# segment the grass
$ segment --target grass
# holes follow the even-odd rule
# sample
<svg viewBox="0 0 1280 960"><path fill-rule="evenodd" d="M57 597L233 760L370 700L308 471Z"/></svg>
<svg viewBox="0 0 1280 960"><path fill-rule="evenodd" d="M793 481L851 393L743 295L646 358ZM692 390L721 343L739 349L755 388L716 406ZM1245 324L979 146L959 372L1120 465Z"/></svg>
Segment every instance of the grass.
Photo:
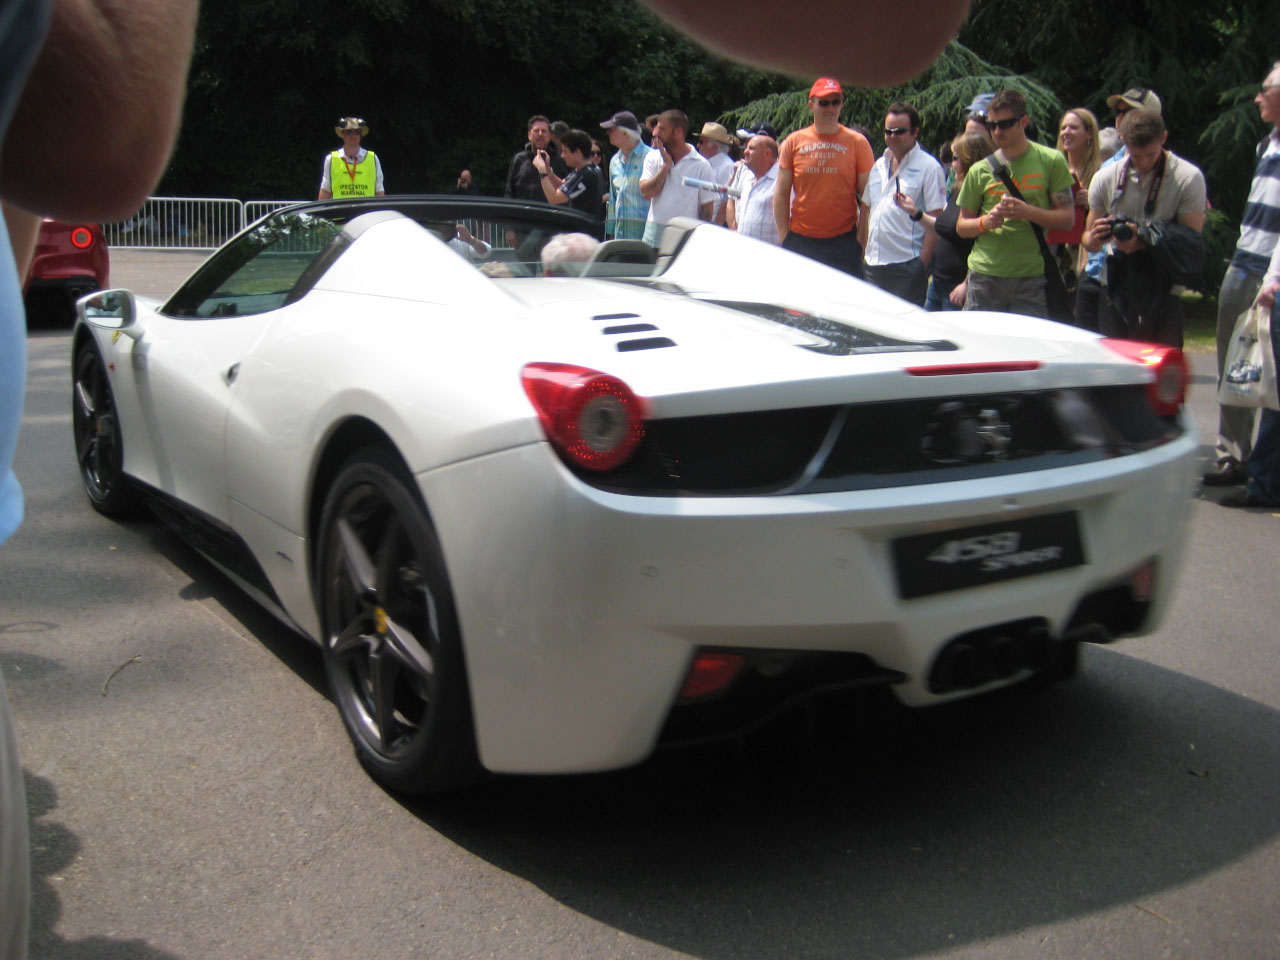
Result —
<svg viewBox="0 0 1280 960"><path fill-rule="evenodd" d="M1184 314L1184 349L1197 352L1215 352L1216 345L1217 298L1192 291L1187 291L1182 294L1182 303Z"/></svg>

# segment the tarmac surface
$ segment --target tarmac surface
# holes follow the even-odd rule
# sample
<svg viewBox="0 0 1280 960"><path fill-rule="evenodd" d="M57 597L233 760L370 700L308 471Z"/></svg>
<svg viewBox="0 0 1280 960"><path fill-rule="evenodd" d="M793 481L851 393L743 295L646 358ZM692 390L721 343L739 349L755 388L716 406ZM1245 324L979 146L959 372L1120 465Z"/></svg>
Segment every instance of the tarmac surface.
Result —
<svg viewBox="0 0 1280 960"><path fill-rule="evenodd" d="M745 742L662 755L636 769L598 776L501 778L459 796L409 801L377 788L355 762L313 647L265 614L157 521L113 522L93 512L81 491L71 441L69 336L61 329L31 334L28 397L16 468L29 500L26 523L0 553L0 661L12 701L28 784L34 875L32 960L191 960L321 958L554 960L693 957L715 960L798 958L1168 958L1246 960L1280 957L1280 589L1280 514L1226 509L1189 489L1190 547L1173 613L1156 634L1084 650L1080 676L1038 695L1010 695L917 712L875 705L812 727L791 723ZM164 297L204 255L114 251L113 284ZM1190 409L1202 439L1216 424L1211 355L1196 355Z"/></svg>

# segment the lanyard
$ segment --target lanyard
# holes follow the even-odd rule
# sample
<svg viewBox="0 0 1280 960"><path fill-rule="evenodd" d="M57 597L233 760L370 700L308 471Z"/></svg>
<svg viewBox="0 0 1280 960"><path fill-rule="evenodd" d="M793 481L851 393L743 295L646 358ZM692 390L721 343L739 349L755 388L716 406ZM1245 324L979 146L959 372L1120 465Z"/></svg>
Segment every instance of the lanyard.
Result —
<svg viewBox="0 0 1280 960"><path fill-rule="evenodd" d="M347 156L344 152L340 152L340 156L343 161L348 176L354 185L357 176L357 172L359 164L359 160L348 161Z"/></svg>
<svg viewBox="0 0 1280 960"><path fill-rule="evenodd" d="M1152 217L1163 178L1168 152L1162 150L1155 170L1153 179L1149 187L1147 197L1143 208L1144 218L1148 220ZM1112 204L1113 212L1118 210L1127 184L1127 180L1130 168L1130 158L1126 158L1122 165L1119 173Z"/></svg>

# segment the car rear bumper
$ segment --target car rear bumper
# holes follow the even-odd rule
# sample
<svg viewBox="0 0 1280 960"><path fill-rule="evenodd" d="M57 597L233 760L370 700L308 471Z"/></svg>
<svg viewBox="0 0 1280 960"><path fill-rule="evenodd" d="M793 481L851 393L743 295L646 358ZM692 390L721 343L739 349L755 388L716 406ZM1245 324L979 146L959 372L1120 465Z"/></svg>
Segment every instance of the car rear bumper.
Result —
<svg viewBox="0 0 1280 960"><path fill-rule="evenodd" d="M1058 638L1087 596L1127 582L1134 571L1154 561L1156 575L1140 632L1154 628L1170 601L1185 538L1197 443L1186 431L1177 440L1147 451L1096 463L987 479L805 496L711 498L641 497L602 492L575 480L545 443L521 447L421 474L419 483L442 540L458 609L470 676L480 757L487 768L500 772L572 772L612 768L640 761L653 750L670 716L695 650L705 647L860 654L879 672L902 674L893 691L907 705L926 705L1012 681L1015 677L939 694L928 679L940 652L955 638L1001 624L1041 621ZM1065 512L1077 516L1085 561L1075 567L903 600L894 569L894 540Z"/></svg>

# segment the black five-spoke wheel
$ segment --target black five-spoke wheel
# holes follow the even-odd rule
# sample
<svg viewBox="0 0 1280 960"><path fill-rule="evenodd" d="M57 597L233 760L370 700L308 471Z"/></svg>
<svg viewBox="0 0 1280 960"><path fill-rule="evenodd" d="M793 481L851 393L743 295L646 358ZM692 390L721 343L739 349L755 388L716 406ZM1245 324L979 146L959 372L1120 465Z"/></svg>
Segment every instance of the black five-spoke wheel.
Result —
<svg viewBox="0 0 1280 960"><path fill-rule="evenodd" d="M123 448L119 422L109 379L96 346L91 342L85 342L76 353L73 380L73 430L77 458L84 488L94 508L107 516L125 516L134 510L138 499L137 489L123 472Z"/></svg>
<svg viewBox="0 0 1280 960"><path fill-rule="evenodd" d="M349 460L340 471L327 495L319 531L318 585L324 632L326 667L334 697L362 764L385 786L405 792L431 792L456 787L473 778L477 771L469 697L455 612L438 540L401 462L380 448L368 448Z"/></svg>

